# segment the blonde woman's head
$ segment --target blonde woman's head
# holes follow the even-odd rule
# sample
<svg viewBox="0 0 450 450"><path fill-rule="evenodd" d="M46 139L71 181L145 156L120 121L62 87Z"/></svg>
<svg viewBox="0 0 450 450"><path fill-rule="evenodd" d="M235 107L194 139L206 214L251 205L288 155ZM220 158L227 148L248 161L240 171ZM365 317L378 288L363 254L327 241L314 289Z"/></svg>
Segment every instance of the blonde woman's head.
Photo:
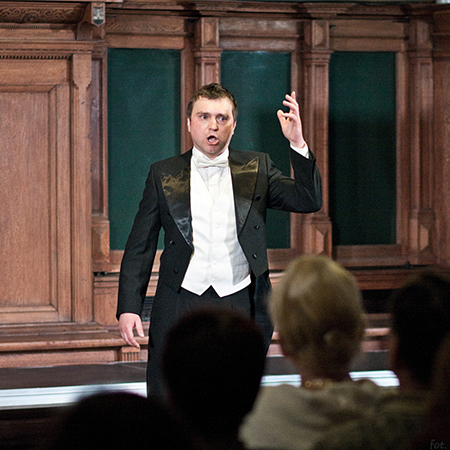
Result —
<svg viewBox="0 0 450 450"><path fill-rule="evenodd" d="M365 326L365 317L361 293L356 280L352 274L330 258L316 255L304 255L293 261L287 269L282 279L274 290L270 302L270 311L280 338L284 353L307 370L329 376L347 371L354 356L359 352Z"/></svg>

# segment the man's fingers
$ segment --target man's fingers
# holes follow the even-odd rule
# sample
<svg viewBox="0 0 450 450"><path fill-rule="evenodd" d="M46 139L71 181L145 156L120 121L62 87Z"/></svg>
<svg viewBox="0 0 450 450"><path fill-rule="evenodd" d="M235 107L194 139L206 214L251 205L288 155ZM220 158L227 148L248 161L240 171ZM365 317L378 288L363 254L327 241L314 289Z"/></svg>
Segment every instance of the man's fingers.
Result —
<svg viewBox="0 0 450 450"><path fill-rule="evenodd" d="M136 330L137 334L141 337L144 337L144 332L141 320L139 320L136 324Z"/></svg>
<svg viewBox="0 0 450 450"><path fill-rule="evenodd" d="M295 112L299 111L299 106L295 99L289 100L289 96L286 96L286 100L283 101L283 103L286 107L290 108L291 111L295 111Z"/></svg>
<svg viewBox="0 0 450 450"><path fill-rule="evenodd" d="M282 118L283 119L287 120L289 119L293 121L299 121L298 119L298 115L290 112L283 112L282 110L278 110L277 113L278 119L279 117L280 122L283 122Z"/></svg>
<svg viewBox="0 0 450 450"><path fill-rule="evenodd" d="M121 334L123 339L128 345L138 348L140 348L140 346L139 344L134 337L133 330L131 329L129 330L121 330Z"/></svg>
<svg viewBox="0 0 450 450"><path fill-rule="evenodd" d="M139 336L143 337L144 335L141 319L140 319L139 315L130 313L123 313L119 318L119 329L123 339L127 344L137 348L141 348L139 344L135 339L133 331L135 327Z"/></svg>
<svg viewBox="0 0 450 450"><path fill-rule="evenodd" d="M128 336L125 338L124 339L127 344L136 348L140 348L140 346L139 344L134 337L134 335L130 336Z"/></svg>

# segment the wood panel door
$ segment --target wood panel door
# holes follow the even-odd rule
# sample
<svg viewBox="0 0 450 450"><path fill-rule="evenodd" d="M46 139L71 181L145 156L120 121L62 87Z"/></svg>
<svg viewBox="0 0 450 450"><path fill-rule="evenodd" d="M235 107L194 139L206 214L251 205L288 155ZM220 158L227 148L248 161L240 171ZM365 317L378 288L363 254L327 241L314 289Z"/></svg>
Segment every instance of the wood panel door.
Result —
<svg viewBox="0 0 450 450"><path fill-rule="evenodd" d="M89 174L89 167L80 167L81 161L89 161L88 150L88 145L80 145L77 115L81 116L82 111L78 108L74 85L74 68L81 65L73 58L55 59L4 59L0 61L0 323L36 323L70 321L77 317L75 312L80 309L79 302L86 303L92 302L88 295L79 295L78 283L90 283L86 276L73 277L80 273L77 263L80 246L85 248L81 251L89 256L90 248L86 248L86 237L89 233L89 224L77 223L77 211L84 211L90 207L89 184L84 173ZM84 194L75 192L81 185L87 190ZM89 321L89 307L81 321ZM92 289L92 285L81 288L87 292Z"/></svg>

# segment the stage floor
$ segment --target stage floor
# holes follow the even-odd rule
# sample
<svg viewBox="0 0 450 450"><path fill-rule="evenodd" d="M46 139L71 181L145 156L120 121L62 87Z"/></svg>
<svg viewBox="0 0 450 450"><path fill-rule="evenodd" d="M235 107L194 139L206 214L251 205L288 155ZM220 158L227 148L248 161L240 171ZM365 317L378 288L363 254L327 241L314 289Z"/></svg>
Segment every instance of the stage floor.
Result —
<svg viewBox="0 0 450 450"><path fill-rule="evenodd" d="M85 396L100 391L127 391L146 396L146 362L122 362L120 363L21 368L6 368L0 369L0 410L62 406L70 404ZM369 378L379 385L393 387L398 385L398 381L394 374L387 367L386 351L362 353L353 364L351 374L353 379ZM296 374L293 366L283 356L269 356L267 360L265 374L262 381L262 385L273 385L284 383L299 385L300 377Z"/></svg>

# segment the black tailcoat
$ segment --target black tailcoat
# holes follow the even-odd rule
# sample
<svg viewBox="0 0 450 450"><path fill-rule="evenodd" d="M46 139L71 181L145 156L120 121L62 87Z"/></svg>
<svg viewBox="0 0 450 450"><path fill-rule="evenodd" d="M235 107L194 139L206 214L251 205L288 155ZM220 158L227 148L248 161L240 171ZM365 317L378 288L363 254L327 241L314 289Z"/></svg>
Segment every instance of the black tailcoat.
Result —
<svg viewBox="0 0 450 450"><path fill-rule="evenodd" d="M142 199L125 250L121 267L117 315L126 312L141 314L148 283L151 273L161 227L164 231L164 249L161 256L157 292L154 300L158 302L158 290L163 282L174 291L179 291L193 251L193 237L190 204L190 168L192 151L157 162L151 166ZM235 206L237 234L241 246L250 266L252 279L253 311L256 321L261 325L269 343L273 329L266 310L266 294L270 288L266 241L266 212L268 208L290 212L307 213L319 210L322 205L322 186L320 174L313 155L308 159L291 150L291 161L295 179L283 175L274 165L267 153L238 151L230 149L229 158Z"/></svg>

